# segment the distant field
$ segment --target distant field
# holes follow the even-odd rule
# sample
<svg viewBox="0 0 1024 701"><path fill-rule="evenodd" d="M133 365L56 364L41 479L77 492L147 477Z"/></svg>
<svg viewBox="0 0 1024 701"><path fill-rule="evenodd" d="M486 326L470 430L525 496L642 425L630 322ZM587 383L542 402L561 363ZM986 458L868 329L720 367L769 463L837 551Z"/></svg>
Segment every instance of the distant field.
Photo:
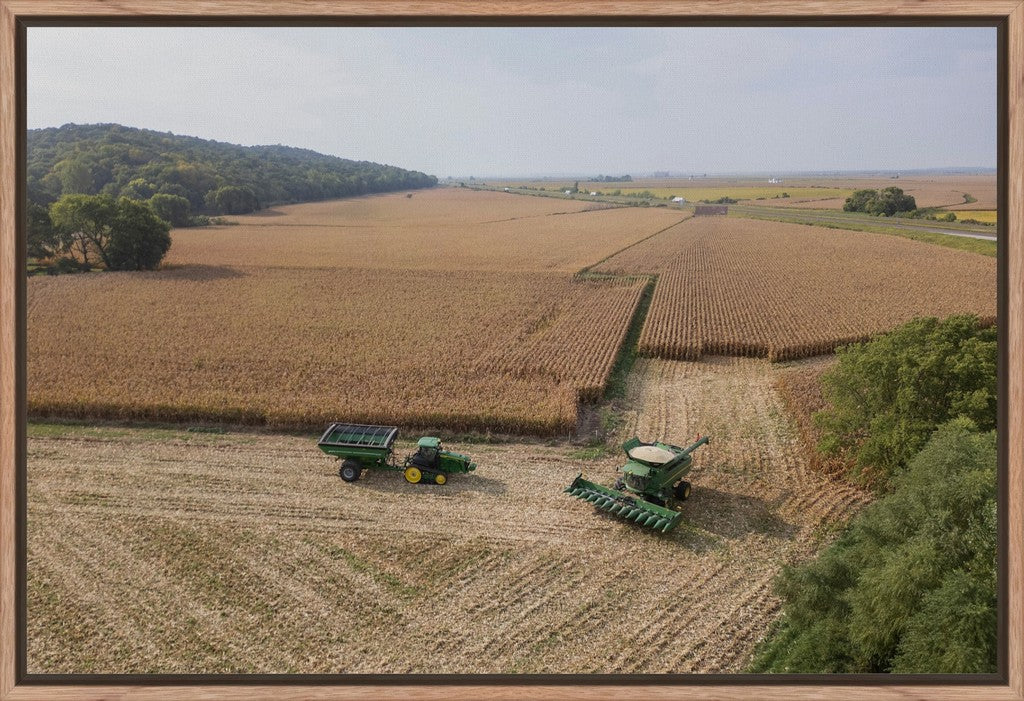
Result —
<svg viewBox="0 0 1024 701"><path fill-rule="evenodd" d="M704 199L711 200L727 197L738 200L762 200L776 198L780 200L810 198L823 199L849 195L853 191L834 188L790 188L782 186L762 187L674 188L619 187L609 188L597 188L597 191L607 194L619 189L623 195L650 191L655 197L662 198L683 197L690 202L696 202ZM783 194L788 194L789 198L782 197Z"/></svg>
<svg viewBox="0 0 1024 701"><path fill-rule="evenodd" d="M623 193L649 190L660 197L680 195L692 202L702 199L715 199L726 196L739 200L755 199L758 205L786 207L841 209L848 195L858 189L878 189L895 186L914 196L919 207L946 207L950 209L996 209L996 175L912 175L898 178L889 176L839 177L822 176L785 178L781 184L771 184L764 178L637 178L630 182L600 183L579 181L580 190L610 193L619 188ZM488 181L489 185L507 186L513 189L521 185L555 191L573 187L576 180L534 180L530 181ZM969 204L964 203L964 194L970 194L977 201ZM790 198L772 199L783 192L790 193Z"/></svg>
<svg viewBox="0 0 1024 701"><path fill-rule="evenodd" d="M971 312L990 319L995 317L995 259L895 237L757 220L716 217L697 217L607 260L595 270L610 273L658 273L658 282L640 339L640 352L663 358L692 359L711 354L748 355L778 360L828 353L840 344L859 340L894 327L914 317Z"/></svg>
<svg viewBox="0 0 1024 701"><path fill-rule="evenodd" d="M448 188L415 193L411 199L401 194L282 207L266 213L235 218L241 225L212 228L175 230L166 265L280 266L427 270L442 273L451 270L501 271L556 271L570 274L643 238L683 220L688 215L679 211L622 209L594 203Z"/></svg>
<svg viewBox="0 0 1024 701"><path fill-rule="evenodd" d="M790 187L782 185L727 185L717 186L695 185L691 182L685 182L675 186L659 184L644 185L644 181L629 183L580 183L580 189L583 194L594 192L605 195L614 195L616 192L623 196L640 193L649 192L656 198L668 199L678 196L684 197L688 202L694 202L704 199L712 200L724 197L728 197L739 200L751 200L779 198L781 200L812 199L823 199L849 196L853 191L845 188L813 187ZM547 191L558 191L573 187L575 182L553 183L541 181L527 184L536 189L543 188ZM511 191L515 191L521 183L509 185ZM782 197L783 193L790 195L788 199Z"/></svg>

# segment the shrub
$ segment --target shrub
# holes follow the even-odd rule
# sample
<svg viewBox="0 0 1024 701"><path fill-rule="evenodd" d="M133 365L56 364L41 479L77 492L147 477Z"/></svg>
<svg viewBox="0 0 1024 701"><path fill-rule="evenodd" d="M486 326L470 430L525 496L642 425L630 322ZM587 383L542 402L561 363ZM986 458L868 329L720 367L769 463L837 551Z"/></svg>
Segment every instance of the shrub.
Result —
<svg viewBox="0 0 1024 701"><path fill-rule="evenodd" d="M941 321L936 318L918 318L889 333L878 336L872 341L850 345L838 350L838 364L822 378L824 395L830 406L814 417L823 434L820 446L825 453L843 457L855 465L855 478L884 490L889 479L902 470L937 426L959 415L973 420L982 431L994 428L996 409L996 328L984 325L974 315L959 315Z"/></svg>

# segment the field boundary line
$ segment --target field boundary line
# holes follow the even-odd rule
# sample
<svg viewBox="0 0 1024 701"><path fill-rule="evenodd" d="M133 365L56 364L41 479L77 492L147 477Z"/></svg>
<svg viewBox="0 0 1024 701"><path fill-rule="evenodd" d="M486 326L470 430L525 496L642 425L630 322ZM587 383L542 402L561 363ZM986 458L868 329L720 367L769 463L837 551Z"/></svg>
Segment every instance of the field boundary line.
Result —
<svg viewBox="0 0 1024 701"><path fill-rule="evenodd" d="M691 214L664 228L638 240L618 250L596 262L582 268L573 275L574 278L585 276L592 269L633 247L645 242L679 225L688 220L694 218ZM615 274L608 274L613 276Z"/></svg>

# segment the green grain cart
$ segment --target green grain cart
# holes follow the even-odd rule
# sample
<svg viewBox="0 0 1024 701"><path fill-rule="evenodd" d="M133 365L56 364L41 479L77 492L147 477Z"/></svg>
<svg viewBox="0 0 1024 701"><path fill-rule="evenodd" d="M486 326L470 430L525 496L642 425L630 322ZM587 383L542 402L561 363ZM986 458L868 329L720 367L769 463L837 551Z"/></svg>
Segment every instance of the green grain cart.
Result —
<svg viewBox="0 0 1024 701"><path fill-rule="evenodd" d="M423 481L440 485L446 484L449 474L471 472L477 467L467 456L442 449L440 440L435 437L423 437L419 439L416 452L406 457L401 466L394 461L393 444L398 433L398 427L341 423L331 423L318 442L318 446L324 453L340 459L339 475L344 481L353 482L359 479L364 469L377 469L402 471L407 481L414 484Z"/></svg>
<svg viewBox="0 0 1024 701"><path fill-rule="evenodd" d="M692 454L697 448L710 442L710 437L702 437L686 448L659 442L645 443L634 437L622 445L629 461L618 470L623 474L616 481L614 489L590 482L582 478L582 473L563 491L587 501L608 512L662 532L667 532L676 527L681 519L680 504L690 496L691 484L682 478L691 470Z"/></svg>

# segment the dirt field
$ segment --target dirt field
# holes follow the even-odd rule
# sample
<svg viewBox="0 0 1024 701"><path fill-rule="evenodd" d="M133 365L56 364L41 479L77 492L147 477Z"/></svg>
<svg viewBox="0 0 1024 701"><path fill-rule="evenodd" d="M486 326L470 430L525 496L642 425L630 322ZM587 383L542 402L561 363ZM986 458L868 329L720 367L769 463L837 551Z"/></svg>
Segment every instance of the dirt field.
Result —
<svg viewBox="0 0 1024 701"><path fill-rule="evenodd" d="M440 672L740 672L780 606L769 585L782 564L810 556L867 497L808 469L773 384L781 368L756 359L711 359L699 363L642 360L634 367L623 434L683 442L702 432L715 441L697 452L683 525L668 535L658 535L618 520L560 492L578 472L610 484L619 455L583 461L570 445L456 445L480 463L476 473L456 477L444 487L408 485L398 473L370 473L353 485L338 479L335 463L315 449L315 438L241 433L211 434L172 430L31 426L29 443L28 666L29 673L265 672L269 673Z"/></svg>

